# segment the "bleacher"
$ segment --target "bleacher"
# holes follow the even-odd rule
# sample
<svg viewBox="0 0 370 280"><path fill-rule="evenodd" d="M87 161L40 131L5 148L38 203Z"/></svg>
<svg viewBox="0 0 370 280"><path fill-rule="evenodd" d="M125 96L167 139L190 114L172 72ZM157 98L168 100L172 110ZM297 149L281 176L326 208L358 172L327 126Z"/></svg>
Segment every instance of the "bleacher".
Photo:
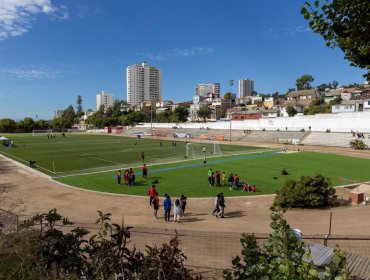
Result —
<svg viewBox="0 0 370 280"><path fill-rule="evenodd" d="M289 140L298 139L299 141L309 132L291 131L268 131L254 130L250 133L245 135L240 141L252 142L273 143L278 143L287 144L292 141Z"/></svg>
<svg viewBox="0 0 370 280"><path fill-rule="evenodd" d="M354 136L350 133L336 133L330 132L332 133L318 132L312 132L303 140L302 144L307 145L325 146L342 147L350 147L350 141L357 139L357 137L352 137ZM370 139L368 138L368 134L366 134L364 139L359 139L361 140L368 146L370 146Z"/></svg>

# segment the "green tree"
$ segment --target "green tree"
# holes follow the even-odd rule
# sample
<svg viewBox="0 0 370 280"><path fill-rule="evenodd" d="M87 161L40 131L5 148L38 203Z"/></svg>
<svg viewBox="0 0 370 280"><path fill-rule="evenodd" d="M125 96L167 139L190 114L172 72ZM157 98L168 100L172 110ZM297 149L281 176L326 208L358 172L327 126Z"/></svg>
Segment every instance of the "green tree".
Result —
<svg viewBox="0 0 370 280"><path fill-rule="evenodd" d="M328 280L337 279L346 280L351 279L346 268L346 260L343 254L340 250L336 249L332 262L332 266L327 268L321 278L312 261L305 260L305 256L309 258L310 254L307 251L307 245L300 240L300 235L292 229L283 217L285 210L277 207L271 207L271 221L270 226L273 232L264 243L260 245L254 234L243 234L240 240L242 247L241 252L241 256L237 256L232 259L233 270L225 270L224 275L226 280L273 279L281 279L288 280L292 279L309 280L316 280L323 279Z"/></svg>
<svg viewBox="0 0 370 280"><path fill-rule="evenodd" d="M335 105L340 104L342 100L341 96L338 96L336 97L328 103L330 104L328 105Z"/></svg>
<svg viewBox="0 0 370 280"><path fill-rule="evenodd" d="M369 0L322 0L314 1L311 5L310 1L306 1L300 13L309 21L310 28L316 33L320 34L326 42L326 46L333 48L339 47L345 53L345 58L350 61L352 66L360 67L368 72L364 75L370 82L370 43L369 45L370 23L369 19L370 11Z"/></svg>
<svg viewBox="0 0 370 280"><path fill-rule="evenodd" d="M11 119L7 118L3 118L5 119L0 119L0 132L6 133L13 132L16 130L17 126L15 121Z"/></svg>
<svg viewBox="0 0 370 280"><path fill-rule="evenodd" d="M62 117L58 117L60 118L55 118L51 121L50 126L55 129L59 130L63 130L69 128L74 124L67 119L68 118Z"/></svg>
<svg viewBox="0 0 370 280"><path fill-rule="evenodd" d="M48 128L49 125L48 124L45 120L41 119L37 121L36 124L36 129L44 129Z"/></svg>
<svg viewBox="0 0 370 280"><path fill-rule="evenodd" d="M76 122L75 121L77 117L77 116L74 109L72 105L69 105L63 112L62 117L64 117L68 122L72 124Z"/></svg>
<svg viewBox="0 0 370 280"><path fill-rule="evenodd" d="M295 116L297 114L297 110L292 106L288 106L286 109L286 111L289 117Z"/></svg>
<svg viewBox="0 0 370 280"><path fill-rule="evenodd" d="M168 110L167 111L161 112L157 114L156 115L155 121L159 123L167 123L171 122L170 120L173 114L173 112Z"/></svg>
<svg viewBox="0 0 370 280"><path fill-rule="evenodd" d="M224 99L228 100L232 99L232 93L228 92L224 94Z"/></svg>
<svg viewBox="0 0 370 280"><path fill-rule="evenodd" d="M175 108L174 113L173 113L175 117L178 120L175 122L186 122L189 115L189 111L187 107L183 106L177 106L179 107Z"/></svg>
<svg viewBox="0 0 370 280"><path fill-rule="evenodd" d="M286 181L285 185L279 192L278 190L274 200L274 204L280 207L287 208L320 208L330 206L335 202L337 197L335 194L335 190L332 186L330 179L326 178L320 174L316 174L315 176L301 176L299 180L292 180Z"/></svg>
<svg viewBox="0 0 370 280"><path fill-rule="evenodd" d="M312 88L311 84L314 80L314 79L311 75L307 74L306 74L304 75L303 75L296 80L296 86L298 91L301 90L311 89Z"/></svg>
<svg viewBox="0 0 370 280"><path fill-rule="evenodd" d="M82 104L82 100L83 102L81 95L78 95L77 100L77 108L76 113L77 117L82 117L80 116L84 115Z"/></svg>
<svg viewBox="0 0 370 280"><path fill-rule="evenodd" d="M197 112L198 117L202 118L204 121L205 122L207 118L209 118L212 112L210 108L206 105L202 105Z"/></svg>
<svg viewBox="0 0 370 280"><path fill-rule="evenodd" d="M118 118L118 117L122 115L121 109L122 107L122 102L116 99L117 100L114 100L112 108L112 117Z"/></svg>
<svg viewBox="0 0 370 280"><path fill-rule="evenodd" d="M35 127L36 126L35 123L33 119L29 117L25 117L23 120L23 128L25 131L26 132L31 132Z"/></svg>

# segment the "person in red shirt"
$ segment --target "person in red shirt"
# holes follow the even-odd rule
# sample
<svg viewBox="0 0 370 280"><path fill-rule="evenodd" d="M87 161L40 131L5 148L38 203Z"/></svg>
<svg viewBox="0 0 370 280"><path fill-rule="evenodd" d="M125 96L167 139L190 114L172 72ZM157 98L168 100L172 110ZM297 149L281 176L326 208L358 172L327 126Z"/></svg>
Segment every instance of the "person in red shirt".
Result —
<svg viewBox="0 0 370 280"><path fill-rule="evenodd" d="M146 164L143 164L142 169L142 176L144 180L147 180L147 174L148 170Z"/></svg>
<svg viewBox="0 0 370 280"><path fill-rule="evenodd" d="M125 184L127 187L129 183L129 176L127 168L124 172L124 176L123 174L124 178Z"/></svg>
<svg viewBox="0 0 370 280"><path fill-rule="evenodd" d="M256 192L256 186L254 184L252 187L252 192Z"/></svg>
<svg viewBox="0 0 370 280"><path fill-rule="evenodd" d="M243 188L243 192L248 192L249 190L249 185L246 183L245 183Z"/></svg>
<svg viewBox="0 0 370 280"><path fill-rule="evenodd" d="M157 191L155 194L155 198L154 196L153 201L154 215L157 219L158 218L157 213L157 212L159 208L159 199Z"/></svg>
<svg viewBox="0 0 370 280"><path fill-rule="evenodd" d="M155 185L152 185L150 189L148 190L148 194L150 198L150 199L149 203L151 207L153 203L153 202L156 192Z"/></svg>

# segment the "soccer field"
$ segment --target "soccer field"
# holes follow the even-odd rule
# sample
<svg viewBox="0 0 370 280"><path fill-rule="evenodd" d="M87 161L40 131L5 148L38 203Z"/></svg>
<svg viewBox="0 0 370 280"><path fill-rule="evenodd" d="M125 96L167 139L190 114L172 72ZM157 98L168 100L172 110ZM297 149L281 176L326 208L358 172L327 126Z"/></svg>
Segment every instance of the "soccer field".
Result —
<svg viewBox="0 0 370 280"><path fill-rule="evenodd" d="M86 189L104 192L145 196L152 181L158 180L157 189L161 197L166 193L175 197L184 194L189 197L206 197L213 196L222 191L228 196L268 194L274 193L282 187L286 180L298 178L302 175L312 175L319 173L331 179L334 186L349 184L339 178L367 181L370 179L370 160L338 155L309 152L297 152L285 153L275 149L254 148L241 146L220 145L223 156L213 156L214 144L201 144L195 152L199 157L195 159L185 158L185 142L178 142L174 148L172 141L163 141L156 139L140 139L120 137L84 135L69 135L65 138L48 139L40 136L11 135L17 147L13 148L0 147L0 152L5 155L27 164L29 159L36 160L39 170L51 175L56 180L66 184ZM240 180L257 186L257 193L246 193L239 190L229 190L228 186L216 187L208 187L207 174L210 167L214 171L225 172L227 177L230 173L239 174ZM133 188L116 184L116 173L118 169L124 169L133 167L136 175L136 184ZM140 167L142 164L140 156L141 152L145 152L145 162L148 166L149 172L148 181L142 180ZM207 164L203 164L201 147L206 147L208 156ZM286 176L279 175L283 167L290 173ZM53 167L53 160L56 169L54 174Z"/></svg>
<svg viewBox="0 0 370 280"><path fill-rule="evenodd" d="M15 142L15 147L11 148L0 146L0 153L8 157L28 165L30 160L35 160L39 170L54 177L63 175L87 173L116 169L123 169L138 166L142 164L141 157L143 151L146 164L155 164L189 160L193 158L203 158L202 148L206 147L206 154L208 158L214 157L214 143L194 143L189 151L189 157L185 159L186 151L186 142L176 141L176 147L173 141L141 138L143 139L124 137L116 137L104 135L95 135L67 134L65 138L58 134L56 138L49 139L44 135L33 136L29 134L16 134L12 135L5 135ZM218 145L221 149L216 149L217 152L221 151L223 155L238 154L247 153L264 150L260 148L246 147L242 146Z"/></svg>

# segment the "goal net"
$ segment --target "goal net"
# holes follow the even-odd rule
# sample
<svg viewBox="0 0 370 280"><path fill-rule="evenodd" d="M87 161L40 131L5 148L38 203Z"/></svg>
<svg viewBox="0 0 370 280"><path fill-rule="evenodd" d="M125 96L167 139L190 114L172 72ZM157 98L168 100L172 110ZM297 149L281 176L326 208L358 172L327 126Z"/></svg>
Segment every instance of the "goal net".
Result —
<svg viewBox="0 0 370 280"><path fill-rule="evenodd" d="M185 156L187 158L194 158L194 159L198 158L211 157L218 156L222 156L223 154L219 144L219 142L208 143L196 142L190 142L192 143L187 143L185 149L186 147Z"/></svg>
<svg viewBox="0 0 370 280"><path fill-rule="evenodd" d="M32 130L32 136L44 136L48 134L52 134L53 132L53 130L51 129L46 129L44 130Z"/></svg>

